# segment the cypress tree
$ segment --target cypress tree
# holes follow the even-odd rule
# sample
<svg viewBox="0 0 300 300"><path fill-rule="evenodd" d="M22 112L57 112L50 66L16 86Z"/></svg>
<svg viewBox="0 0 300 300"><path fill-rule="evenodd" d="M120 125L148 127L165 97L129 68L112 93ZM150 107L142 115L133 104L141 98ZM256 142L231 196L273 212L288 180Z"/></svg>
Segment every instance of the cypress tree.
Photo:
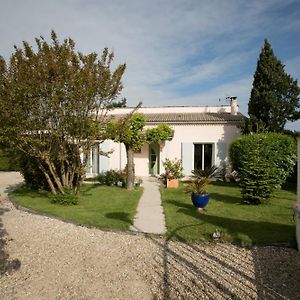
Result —
<svg viewBox="0 0 300 300"><path fill-rule="evenodd" d="M281 62L275 55L269 42L265 39L264 44L257 65L256 71L254 75L253 87L251 93L250 100L248 106L248 112L252 121L257 122L264 123L264 127L267 131L282 132L287 121L294 121L299 119L299 107L300 109L299 96L300 90L297 84L297 80L294 80L289 74L285 73L284 66ZM260 126L252 126L252 131L259 131Z"/></svg>

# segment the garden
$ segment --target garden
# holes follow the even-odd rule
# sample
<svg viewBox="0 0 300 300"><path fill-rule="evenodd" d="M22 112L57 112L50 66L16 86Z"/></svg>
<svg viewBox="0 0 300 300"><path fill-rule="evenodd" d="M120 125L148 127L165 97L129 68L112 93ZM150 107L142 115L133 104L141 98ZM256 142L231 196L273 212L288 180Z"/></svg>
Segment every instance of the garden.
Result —
<svg viewBox="0 0 300 300"><path fill-rule="evenodd" d="M203 212L199 212L193 205L189 194L185 193L185 186L181 185L178 189L161 189L161 195L166 221L167 231L166 235L168 239L176 240L185 242L190 241L221 241L235 243L245 245L282 243L291 246L295 244L295 224L291 207L296 202L296 190L284 189L277 190L267 203L258 205L251 205L243 203L241 193L238 184L219 182L213 182L208 188L211 197L208 204ZM214 238L214 234L218 235Z"/></svg>

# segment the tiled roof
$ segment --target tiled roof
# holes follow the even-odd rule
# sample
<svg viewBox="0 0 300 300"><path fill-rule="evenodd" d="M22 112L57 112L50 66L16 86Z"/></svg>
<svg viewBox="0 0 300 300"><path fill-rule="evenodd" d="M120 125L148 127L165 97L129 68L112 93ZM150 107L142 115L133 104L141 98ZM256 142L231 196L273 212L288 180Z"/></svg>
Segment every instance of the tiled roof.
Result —
<svg viewBox="0 0 300 300"><path fill-rule="evenodd" d="M229 113L160 113L162 114L156 113L158 114L144 114L146 119L147 123L154 124L163 122L173 124L182 124L186 123L191 124L191 123L196 124L205 124L236 123L240 123L243 119L243 115L239 113L237 115L233 115Z"/></svg>
<svg viewBox="0 0 300 300"><path fill-rule="evenodd" d="M147 124L158 124L162 123L175 124L228 124L228 123L237 125L241 123L243 119L243 115L239 113L237 115L233 115L225 112L219 113L162 113L144 114ZM127 115L119 115L110 116L114 119L118 119L125 118Z"/></svg>

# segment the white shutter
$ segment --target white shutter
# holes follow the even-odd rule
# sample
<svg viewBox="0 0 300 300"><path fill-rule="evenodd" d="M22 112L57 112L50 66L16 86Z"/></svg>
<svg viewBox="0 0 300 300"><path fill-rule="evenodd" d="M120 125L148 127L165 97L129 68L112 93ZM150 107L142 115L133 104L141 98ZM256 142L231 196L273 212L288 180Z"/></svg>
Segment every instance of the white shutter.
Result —
<svg viewBox="0 0 300 300"><path fill-rule="evenodd" d="M216 166L220 166L220 165L224 164L227 159L227 143L220 142L216 144L216 159L215 164Z"/></svg>
<svg viewBox="0 0 300 300"><path fill-rule="evenodd" d="M109 170L109 166L110 164L109 162L110 158L105 156L102 156L101 154L100 159L100 170L99 168L100 173L103 173ZM110 149L110 142L109 140L105 140L100 146L101 151L106 152L108 152Z"/></svg>
<svg viewBox="0 0 300 300"><path fill-rule="evenodd" d="M181 146L181 161L182 159L183 172L185 176L188 176L192 174L191 172L194 168L194 144L192 143L182 143Z"/></svg>

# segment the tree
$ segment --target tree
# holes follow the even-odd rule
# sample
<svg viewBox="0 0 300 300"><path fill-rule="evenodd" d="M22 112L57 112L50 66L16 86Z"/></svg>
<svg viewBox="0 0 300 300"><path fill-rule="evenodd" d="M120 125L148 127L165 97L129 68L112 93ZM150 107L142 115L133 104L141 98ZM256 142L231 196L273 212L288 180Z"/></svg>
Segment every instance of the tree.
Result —
<svg viewBox="0 0 300 300"><path fill-rule="evenodd" d="M145 132L144 127L146 125L146 121L144 115L140 113L133 113L120 120L116 121L112 121L108 127L109 128L107 137L117 142L124 143L126 151L127 161L127 167L126 171L127 179L127 189L132 190L134 187L135 176L134 163L134 152L139 152L145 143L158 143L162 142L166 140L172 135L173 131L167 124L161 124L153 128L148 128ZM140 102L139 106L142 104Z"/></svg>
<svg viewBox="0 0 300 300"><path fill-rule="evenodd" d="M284 66L278 58L274 54L270 44L266 39L264 45L261 51L254 77L253 86L248 107L248 112L250 119L254 119L251 126L253 131L257 131L261 128L265 128L269 131L282 132L287 121L294 121L299 119L299 107L300 109L299 96L300 90L297 84L297 80L295 80L289 75L285 73ZM253 124L258 122L257 126Z"/></svg>
<svg viewBox="0 0 300 300"><path fill-rule="evenodd" d="M0 117L1 121L0 136L1 142L14 148L34 160L44 176L53 194L62 193L67 189L78 192L85 173L85 161L81 160L80 154L87 154L95 142L95 140L102 141L107 126L106 108L114 102L122 89L121 79L126 67L125 63L119 66L112 72L111 65L114 55L105 48L100 59L96 53L85 55L75 51L75 42L69 38L60 43L57 38L56 33L52 30L51 37L51 43L47 43L43 37L36 38L37 52L27 42L23 42L23 48L16 47L7 66L4 60L0 58Z"/></svg>
<svg viewBox="0 0 300 300"><path fill-rule="evenodd" d="M120 101L111 103L107 108L122 108L127 107L127 100L126 98L122 98Z"/></svg>
<svg viewBox="0 0 300 300"><path fill-rule="evenodd" d="M289 174L291 174L296 161L296 143L294 138L280 133L251 133L253 134L244 135L237 139L230 145L229 154L233 169L239 172L240 178L240 185L243 198L248 202L258 204L269 198L276 187L280 187L286 180Z"/></svg>

